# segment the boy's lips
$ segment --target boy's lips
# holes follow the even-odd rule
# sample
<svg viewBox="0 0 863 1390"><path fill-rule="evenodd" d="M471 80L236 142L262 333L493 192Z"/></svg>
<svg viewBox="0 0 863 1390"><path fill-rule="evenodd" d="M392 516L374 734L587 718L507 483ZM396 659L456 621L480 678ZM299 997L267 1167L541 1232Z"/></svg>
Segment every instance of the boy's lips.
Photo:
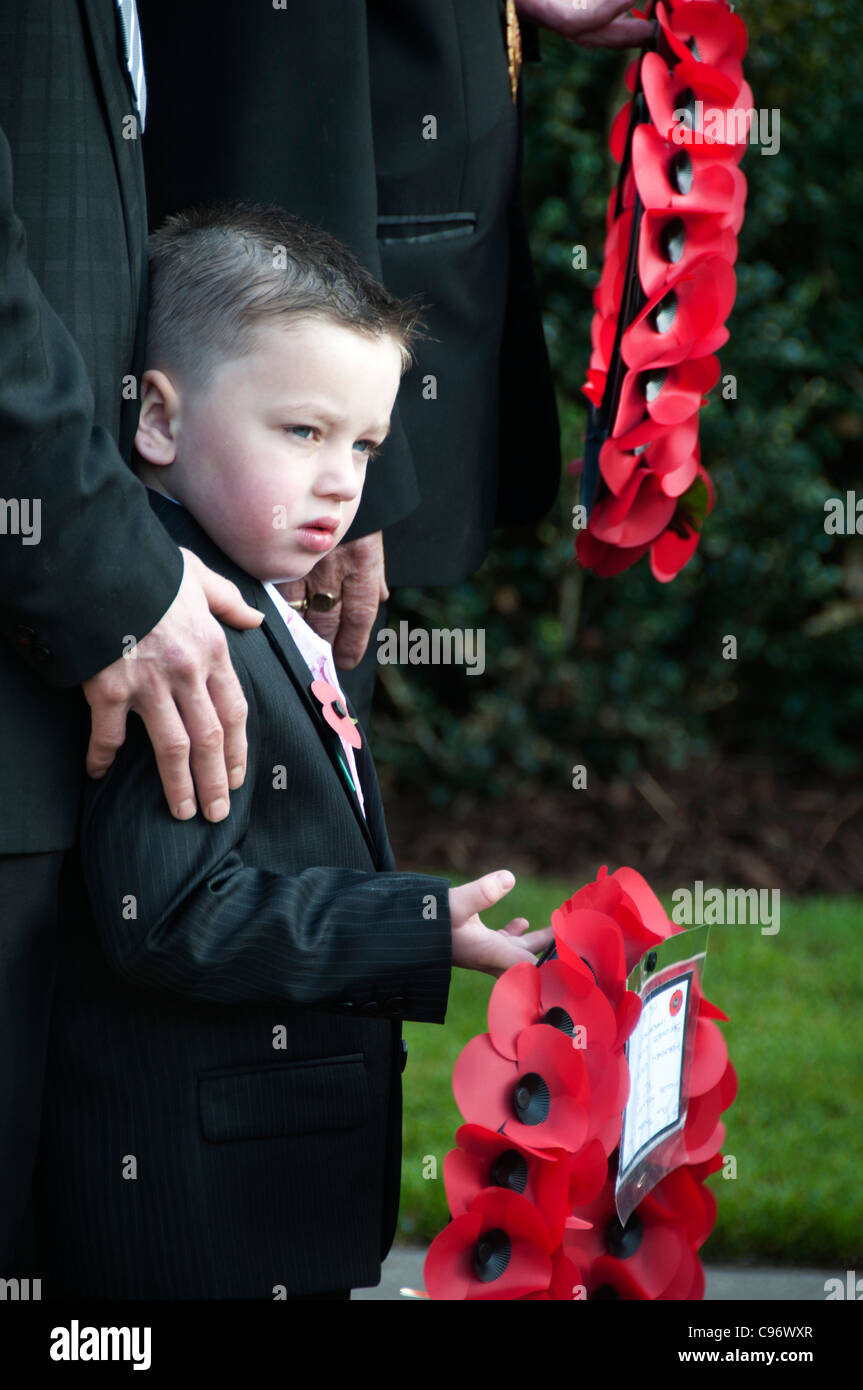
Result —
<svg viewBox="0 0 863 1390"><path fill-rule="evenodd" d="M318 552L323 552L333 547L335 535L340 525L339 519L331 517L321 517L297 527L297 535L301 545L308 549Z"/></svg>

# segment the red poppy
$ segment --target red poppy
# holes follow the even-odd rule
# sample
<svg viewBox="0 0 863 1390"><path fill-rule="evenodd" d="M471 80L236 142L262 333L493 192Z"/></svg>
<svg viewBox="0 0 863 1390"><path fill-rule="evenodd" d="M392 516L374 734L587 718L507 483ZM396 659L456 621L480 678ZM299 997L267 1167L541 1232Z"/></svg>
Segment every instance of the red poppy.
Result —
<svg viewBox="0 0 863 1390"><path fill-rule="evenodd" d="M690 1093L694 1096L701 1095L719 1084L723 1077L728 1063L728 1051L726 1042L716 1023L700 1016L696 1021L690 1081Z"/></svg>
<svg viewBox="0 0 863 1390"><path fill-rule="evenodd" d="M541 1217L526 1198L514 1192L491 1187L473 1198L468 1213L457 1217L435 1238L427 1254L424 1267L425 1285L431 1300L496 1300L521 1298L531 1293L548 1290L554 1273L552 1254L554 1247Z"/></svg>
<svg viewBox="0 0 863 1390"><path fill-rule="evenodd" d="M678 275L690 269L705 256L718 257L732 266L737 259L738 239L730 228L719 225L714 215L701 212L669 212L665 209L644 211L639 232L638 269L641 286L648 298L656 295ZM613 305L605 311L612 312L617 305Z"/></svg>
<svg viewBox="0 0 863 1390"><path fill-rule="evenodd" d="M467 1124L460 1127L455 1136L458 1147L447 1154L444 1160L444 1178L449 1210L453 1218L465 1214L480 1191L497 1186L522 1195L532 1203L543 1220L555 1245L561 1241L565 1220L571 1209L571 1173L567 1163L561 1161L557 1151L541 1154L516 1143L510 1138L477 1125Z"/></svg>
<svg viewBox="0 0 863 1390"><path fill-rule="evenodd" d="M669 528L656 540L651 548L651 570L655 578L661 582L668 582L687 564L697 546L704 517L712 510L714 497L712 484L705 470L698 463L696 479L684 495L679 498L676 512Z"/></svg>
<svg viewBox="0 0 863 1390"><path fill-rule="evenodd" d="M569 1039L554 1028L543 1024L524 1028L518 1036L516 1061L503 1057L495 1049L488 1034L478 1035L465 1046L456 1062L453 1074L453 1091L458 1108L467 1121L503 1133L525 1147L541 1151L555 1147L576 1153L588 1137L591 1120L590 1085L584 1052L573 1048Z"/></svg>
<svg viewBox="0 0 863 1390"><path fill-rule="evenodd" d="M738 81L742 79L742 60L747 48L747 31L742 18L714 0L698 0L666 6L661 1L655 5L654 15L671 50L679 58L700 60Z"/></svg>
<svg viewBox="0 0 863 1390"><path fill-rule="evenodd" d="M634 129L632 144L632 165L636 187L645 209L672 211L681 215L685 213L710 214L716 218L718 227L729 227L736 234L742 224L747 184L742 171L733 163L703 158L693 158L694 150L669 144L651 125L642 123Z"/></svg>
<svg viewBox="0 0 863 1390"><path fill-rule="evenodd" d="M686 1161L690 1164L699 1164L714 1157L721 1149L726 1131L719 1117L732 1103L736 1095L737 1087L736 1071L729 1060L718 1083L701 1094L690 1097L683 1134L686 1151Z"/></svg>
<svg viewBox="0 0 863 1390"><path fill-rule="evenodd" d="M331 684L322 680L314 680L311 685L311 692L321 704L324 719L347 743L356 748L361 747L361 738L355 722L348 712L340 694Z"/></svg>
<svg viewBox="0 0 863 1390"><path fill-rule="evenodd" d="M577 1268L565 1255L561 1249L555 1251L552 1257L552 1275L548 1290L525 1295L521 1301L571 1301L575 1299L581 1299L585 1296L581 1273Z"/></svg>
<svg viewBox="0 0 863 1390"><path fill-rule="evenodd" d="M572 1046L582 1051L590 1085L590 1122L582 1143L598 1138L607 1154L615 1147L619 1136L620 1119L629 1091L629 1076L625 1057L617 1051L618 1018L602 991L596 986L592 973L582 962L549 961L538 968L527 963L510 968L498 981L492 992L488 1014L491 1043L504 1056L516 1061L519 1039L524 1029L538 1023L549 1025L570 1039Z"/></svg>
<svg viewBox="0 0 863 1390"><path fill-rule="evenodd" d="M620 401L612 434L618 437L635 429L649 418L656 423L664 425L677 425L693 416L704 402L706 392L712 389L719 377L720 366L717 356L710 355L700 358L690 359L666 368L627 371L621 387Z"/></svg>
<svg viewBox="0 0 863 1390"><path fill-rule="evenodd" d="M677 1222L682 1228L691 1247L696 1250L702 1246L712 1230L715 1219L716 1204L713 1195L694 1175L690 1166L680 1166L665 1177L651 1190L650 1197L667 1219Z"/></svg>
<svg viewBox="0 0 863 1390"><path fill-rule="evenodd" d="M690 358L702 357L722 346L729 336L724 324L734 302L736 279L731 265L719 256L704 256L670 279L641 309L624 333L621 342L621 353L628 367L638 369L666 367Z"/></svg>
<svg viewBox="0 0 863 1390"><path fill-rule="evenodd" d="M616 1034L616 1021L614 1011L605 996L596 986L591 970L580 961L566 964L558 960L550 960L538 967L529 963L514 965L502 975L492 990L488 1010L489 1035L496 1050L508 1058L516 1059L518 1037L523 1029L535 1024L544 1023L559 1030L571 1039L574 1047L600 1046L608 1050L613 1047Z"/></svg>
<svg viewBox="0 0 863 1390"><path fill-rule="evenodd" d="M696 1258L687 1238L685 1227L677 1214L669 1215L663 1207L646 1197L623 1227L619 1221L614 1202L614 1180L610 1179L597 1200L578 1210L578 1215L590 1220L591 1228L579 1231L566 1230L563 1247L567 1255L582 1271L589 1299L609 1297L646 1300L669 1297L668 1290L685 1286L688 1291L694 1280Z"/></svg>
<svg viewBox="0 0 863 1390"><path fill-rule="evenodd" d="M616 316L620 303L633 219L632 211L627 211L611 222L606 236L603 267L599 282L593 293L593 302L600 315Z"/></svg>
<svg viewBox="0 0 863 1390"><path fill-rule="evenodd" d="M568 1156L569 1194L569 1205L570 1221L581 1220L572 1216L573 1211L593 1201L601 1192L607 1180L608 1172L608 1157L600 1142L595 1139L585 1144L576 1155Z"/></svg>
<svg viewBox="0 0 863 1390"><path fill-rule="evenodd" d="M599 540L626 549L650 542L663 532L675 512L675 500L664 493L658 481L647 466L639 465L633 472L628 483L620 495L608 494L592 510L587 529Z"/></svg>
<svg viewBox="0 0 863 1390"><path fill-rule="evenodd" d="M637 562L649 549L649 542L627 549L598 540L589 530L583 529L578 533L575 546L577 559L582 568L590 570L602 578L611 577L627 569Z"/></svg>
<svg viewBox="0 0 863 1390"><path fill-rule="evenodd" d="M601 445L599 465L603 480L614 495L621 496L638 468L648 468L655 477L660 488L669 497L677 497L689 488L696 477L700 455L697 439L698 421L694 415L677 426L662 426L649 419L621 438L609 438Z"/></svg>
<svg viewBox="0 0 863 1390"><path fill-rule="evenodd" d="M605 968L601 954L595 959L590 956L586 940L584 953L577 951L571 927L567 927L565 943L568 949L583 957L597 977L597 983L604 989L612 1003L617 1004L622 982L646 950L670 934L670 923L645 881L633 870L619 870L611 876L603 865L594 881L584 886L557 910L561 924L565 927L567 918L572 919L574 913L588 909L605 916L612 927L617 929L623 949L622 959L615 959L615 973L619 967L622 973L620 986L606 972L600 980L598 970ZM552 926L556 925L556 914L552 914Z"/></svg>
<svg viewBox="0 0 863 1390"><path fill-rule="evenodd" d="M686 1169L699 1184L703 1184L706 1178L715 1172L720 1170L723 1165L722 1156L717 1152L708 1159L695 1164L687 1164ZM701 1187L704 1192L709 1192L709 1189Z"/></svg>
<svg viewBox="0 0 863 1390"><path fill-rule="evenodd" d="M633 937L632 947L635 951L641 943L645 949L657 941L662 941L675 933L675 925L666 913L660 901L643 876L631 867L623 866L614 872L610 877L621 889L638 914L646 932L652 935L653 940L648 940L646 936ZM637 962L627 950L627 958L633 962L627 966L631 970Z"/></svg>
<svg viewBox="0 0 863 1390"><path fill-rule="evenodd" d="M748 84L689 56L670 69L657 53L646 53L642 61L641 82L653 125L659 136L676 148L685 148L694 159L706 158L739 161L745 151L752 109L752 94Z"/></svg>

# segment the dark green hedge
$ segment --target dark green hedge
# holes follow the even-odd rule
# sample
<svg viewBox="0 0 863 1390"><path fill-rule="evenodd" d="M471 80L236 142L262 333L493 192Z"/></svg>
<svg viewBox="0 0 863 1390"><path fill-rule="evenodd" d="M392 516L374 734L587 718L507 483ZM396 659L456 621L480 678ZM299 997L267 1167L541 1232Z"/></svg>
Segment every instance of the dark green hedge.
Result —
<svg viewBox="0 0 863 1390"><path fill-rule="evenodd" d="M716 391L701 416L702 457L714 482L717 500L696 559L670 586L653 582L646 561L614 580L583 577L571 563L574 481L565 474L557 511L533 532L502 534L481 573L455 589L397 593L391 615L432 626L486 628L487 668L481 679L447 668L381 668L385 686L374 731L380 761L400 783L421 786L440 804L461 788L483 788L500 797L536 778L564 785L579 761L603 775L689 765L704 756L761 755L771 763L848 775L860 768L863 700L863 536L826 535L824 501L854 488L863 500L863 377L860 255L863 247L863 91L857 63L863 40L859 8L833 0L766 0L742 11L751 31L746 71L758 107L779 108L782 144L772 157L751 145L743 164L750 188L738 262L738 293L721 370L737 376L738 400L724 402ZM580 454L585 412L580 390L588 360L591 293L601 266L604 209L615 169L607 153L607 126L624 98L622 56L584 51L544 33L542 62L526 68L526 199L564 430L564 461ZM588 248L588 270L572 270L572 247ZM726 634L737 638L737 661L721 656Z"/></svg>

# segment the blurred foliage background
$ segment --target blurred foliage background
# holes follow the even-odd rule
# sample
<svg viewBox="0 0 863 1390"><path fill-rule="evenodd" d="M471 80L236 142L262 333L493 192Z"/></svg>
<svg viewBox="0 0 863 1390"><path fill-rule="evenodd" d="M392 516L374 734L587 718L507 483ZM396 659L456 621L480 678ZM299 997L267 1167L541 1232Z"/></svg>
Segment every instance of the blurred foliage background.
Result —
<svg viewBox="0 0 863 1390"><path fill-rule="evenodd" d="M753 754L788 773L844 780L860 771L863 718L863 540L824 533L825 500L855 488L863 499L863 305L859 296L863 174L859 153L863 91L852 55L860 51L863 25L859 9L836 0L766 0L741 9L751 35L745 69L757 107L780 111L780 151L769 157L751 144L742 164L750 187L737 264L738 292L721 370L737 376L738 399L724 402L715 391L701 417L702 458L715 484L716 503L694 561L668 586L653 581L646 560L611 581L581 574L572 561L571 507L578 495L565 463L581 454L586 402L579 391L588 362L591 293L600 275L606 200L617 169L606 150L609 124L624 98L625 55L583 50L544 31L541 62L525 67L525 197L563 428L563 481L556 511L534 530L501 533L479 574L453 589L397 592L389 616L429 627L486 628L486 674L478 679L457 668L382 667L375 727L376 754L391 787L443 806L464 791L500 798L541 785L567 786L575 757L603 777L633 778L641 768L685 770L703 759L726 762ZM587 246L588 269L572 269L572 247ZM722 638L737 636L738 660L722 659Z"/></svg>

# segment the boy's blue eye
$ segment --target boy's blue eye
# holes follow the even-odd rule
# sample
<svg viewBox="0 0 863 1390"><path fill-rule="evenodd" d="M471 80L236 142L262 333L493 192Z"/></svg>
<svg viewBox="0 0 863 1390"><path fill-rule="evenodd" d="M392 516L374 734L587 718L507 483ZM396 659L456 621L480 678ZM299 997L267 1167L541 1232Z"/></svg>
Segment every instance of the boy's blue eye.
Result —
<svg viewBox="0 0 863 1390"><path fill-rule="evenodd" d="M379 453L379 446L377 446L369 440L361 440L354 443L354 449L365 453L369 459L373 458Z"/></svg>
<svg viewBox="0 0 863 1390"><path fill-rule="evenodd" d="M290 428L291 432L302 438L309 438L313 433L313 427L307 426L294 426Z"/></svg>

